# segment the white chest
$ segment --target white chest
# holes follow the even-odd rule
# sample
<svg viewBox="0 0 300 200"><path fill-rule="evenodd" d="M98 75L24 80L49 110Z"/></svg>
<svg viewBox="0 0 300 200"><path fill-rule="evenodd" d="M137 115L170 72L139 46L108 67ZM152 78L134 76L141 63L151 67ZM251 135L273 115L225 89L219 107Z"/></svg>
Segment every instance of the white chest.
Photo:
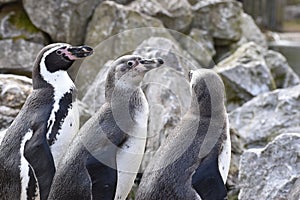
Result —
<svg viewBox="0 0 300 200"><path fill-rule="evenodd" d="M57 139L51 147L51 151L54 159L55 166L57 167L64 154L65 154L74 137L78 131L79 129L79 117L78 102L76 101L74 102L73 102L71 107L68 111L68 113L65 119L64 119L58 134L57 133L56 139Z"/></svg>
<svg viewBox="0 0 300 200"><path fill-rule="evenodd" d="M224 184L226 183L228 174L229 172L231 156L231 142L230 137L229 124L228 115L227 117L227 125L226 136L227 136L225 141L223 142L222 146L222 150L219 156L218 162L219 166L219 170L223 180Z"/></svg>

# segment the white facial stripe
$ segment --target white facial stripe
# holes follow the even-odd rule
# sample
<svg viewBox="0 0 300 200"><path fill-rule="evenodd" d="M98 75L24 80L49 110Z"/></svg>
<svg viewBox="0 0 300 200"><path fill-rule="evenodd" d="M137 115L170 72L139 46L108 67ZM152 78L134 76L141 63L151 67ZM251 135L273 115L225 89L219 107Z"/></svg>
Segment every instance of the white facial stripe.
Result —
<svg viewBox="0 0 300 200"><path fill-rule="evenodd" d="M29 130L24 136L22 140L20 148L21 160L20 170L21 184L21 199L27 199L26 188L28 187L29 179L29 164L26 159L25 160L24 153L25 143L31 138L33 133L32 130Z"/></svg>
<svg viewBox="0 0 300 200"><path fill-rule="evenodd" d="M50 49L44 53L42 59L41 58L40 69L41 75L45 81L52 85L54 88L54 103L52 111L48 120L47 128L48 127L49 127L47 135L47 138L49 138L49 133L50 135L55 119L55 114L59 109L59 102L60 100L66 93L72 91L70 90L76 87L66 71L60 70L53 73L49 72L46 67L45 62L45 60L46 56L60 48L67 45L68 44L61 44ZM50 124L51 120L53 122Z"/></svg>

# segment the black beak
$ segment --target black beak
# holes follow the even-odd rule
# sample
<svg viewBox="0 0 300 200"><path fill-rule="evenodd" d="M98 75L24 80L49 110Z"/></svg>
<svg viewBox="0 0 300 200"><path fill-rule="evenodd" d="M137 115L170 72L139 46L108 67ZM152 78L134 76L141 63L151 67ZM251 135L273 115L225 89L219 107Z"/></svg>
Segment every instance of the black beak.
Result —
<svg viewBox="0 0 300 200"><path fill-rule="evenodd" d="M145 65L143 66L147 69L145 70L148 71L152 69L160 67L164 62L161 58L153 58L149 59L141 58L143 59L139 60L140 64Z"/></svg>
<svg viewBox="0 0 300 200"><path fill-rule="evenodd" d="M74 56L78 58L83 58L89 56L93 54L93 49L91 47L87 46L81 46L77 47L72 47L68 48L68 51Z"/></svg>

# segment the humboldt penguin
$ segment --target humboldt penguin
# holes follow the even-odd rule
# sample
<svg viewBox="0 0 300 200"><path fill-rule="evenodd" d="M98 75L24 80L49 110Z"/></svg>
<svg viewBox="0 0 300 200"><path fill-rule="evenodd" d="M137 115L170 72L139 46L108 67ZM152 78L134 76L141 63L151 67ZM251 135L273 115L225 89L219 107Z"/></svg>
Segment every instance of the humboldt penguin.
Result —
<svg viewBox="0 0 300 200"><path fill-rule="evenodd" d="M227 115L224 103L225 92L223 83L220 77L213 71L209 69L198 69L189 73L189 77L192 99L190 107L188 111L174 130L166 139L157 151L147 167L144 173L136 195L136 200L161 200L165 199L180 200L188 199L193 200L201 199L204 200L222 200L226 198L227 194L225 184L229 169L230 157L230 139Z"/></svg>
<svg viewBox="0 0 300 200"><path fill-rule="evenodd" d="M107 76L105 88L105 102L102 106L83 126L74 140L67 155L63 159L62 164L58 169L54 178L49 198L51 200L77 199L84 200L90 199L125 200L133 184L143 157L147 135L147 125L149 109L147 100L141 88L141 83L146 72L156 68L163 64L163 60L154 58L148 59L143 58L137 55L127 55L119 58L112 63Z"/></svg>
<svg viewBox="0 0 300 200"><path fill-rule="evenodd" d="M63 43L56 43L44 47L39 53L35 61L32 74L33 90L26 100L22 108L13 122L6 132L0 147L0 197L4 200L21 199L21 200L37 198L43 200L47 199L56 168L58 163L72 139L79 129L79 116L76 101L76 89L73 82L68 75L67 70L72 67L76 60L84 58L92 54L92 48L87 46L73 46Z"/></svg>

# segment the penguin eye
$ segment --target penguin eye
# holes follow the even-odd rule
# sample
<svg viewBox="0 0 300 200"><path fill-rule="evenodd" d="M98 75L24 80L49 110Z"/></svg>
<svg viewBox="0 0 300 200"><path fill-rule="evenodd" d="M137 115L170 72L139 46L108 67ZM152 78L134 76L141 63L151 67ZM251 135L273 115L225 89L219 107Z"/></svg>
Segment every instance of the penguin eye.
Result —
<svg viewBox="0 0 300 200"><path fill-rule="evenodd" d="M193 71L189 71L188 75L189 81L191 81L193 73L191 72Z"/></svg>
<svg viewBox="0 0 300 200"><path fill-rule="evenodd" d="M134 61L128 61L127 64L127 66L132 67L134 63Z"/></svg>
<svg viewBox="0 0 300 200"><path fill-rule="evenodd" d="M56 54L61 55L62 55L62 52L59 48L56 52Z"/></svg>

